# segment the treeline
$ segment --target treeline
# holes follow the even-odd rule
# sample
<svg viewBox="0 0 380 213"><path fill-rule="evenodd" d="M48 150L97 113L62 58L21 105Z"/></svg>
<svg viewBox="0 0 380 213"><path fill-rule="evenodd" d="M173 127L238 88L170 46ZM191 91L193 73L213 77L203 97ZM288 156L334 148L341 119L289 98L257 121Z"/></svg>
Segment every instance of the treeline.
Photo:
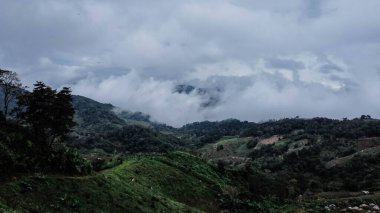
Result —
<svg viewBox="0 0 380 213"><path fill-rule="evenodd" d="M323 135L327 137L344 138L351 138L351 139L363 137L375 137L380 136L380 120L374 119L367 115L363 115L359 118L356 118L351 120L347 119L337 120L338 119L321 118L319 117L311 119L292 118L288 118L276 121L271 121L255 125L242 131L241 134L243 136L253 136L257 137L264 136L269 136L277 134L286 134L290 133L295 130L303 130L305 134L318 135Z"/></svg>
<svg viewBox="0 0 380 213"><path fill-rule="evenodd" d="M361 117L352 119L353 120L345 119L339 120L319 117L310 119L297 118L287 118L279 120L273 120L261 123L250 122L233 119L217 122L203 121L205 122L197 122L183 126L179 130L189 135L193 138L197 138L197 141L193 142L198 146L201 146L207 143L212 143L218 140L224 136L257 137L269 137L273 135L281 135L288 134L296 130L302 130L305 134L314 135L321 135L327 138L347 138L356 139L362 137L380 137L380 120L373 119L368 115L362 115Z"/></svg>
<svg viewBox="0 0 380 213"><path fill-rule="evenodd" d="M4 70L0 70L0 85L3 109L0 114L0 171L2 175L18 172L54 172L83 173L91 171L90 165L73 150L64 145L65 138L75 124L73 120L75 111L72 106L72 101L71 90L65 87L58 91L46 85L42 82L36 82L32 91L30 92L23 87L16 73L12 71Z"/></svg>

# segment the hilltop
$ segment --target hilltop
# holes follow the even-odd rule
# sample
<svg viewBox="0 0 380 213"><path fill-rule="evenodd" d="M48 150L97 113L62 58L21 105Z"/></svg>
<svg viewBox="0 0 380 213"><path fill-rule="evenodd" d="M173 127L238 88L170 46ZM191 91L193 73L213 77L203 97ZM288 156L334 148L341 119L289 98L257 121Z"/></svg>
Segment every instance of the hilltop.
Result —
<svg viewBox="0 0 380 213"><path fill-rule="evenodd" d="M212 166L194 156L184 153L177 152L168 154L136 155L129 156L122 164L114 168L87 176L36 175L16 177L12 182L2 183L0 187L0 202L4 208L25 212L127 212L218 212L222 209L220 203L224 196L228 196L228 192L233 186L230 179L226 178Z"/></svg>

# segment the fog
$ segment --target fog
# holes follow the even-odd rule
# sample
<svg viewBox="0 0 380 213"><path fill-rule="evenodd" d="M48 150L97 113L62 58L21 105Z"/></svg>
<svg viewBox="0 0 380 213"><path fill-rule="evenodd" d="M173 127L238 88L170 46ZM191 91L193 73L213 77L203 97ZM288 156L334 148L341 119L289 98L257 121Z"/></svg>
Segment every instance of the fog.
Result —
<svg viewBox="0 0 380 213"><path fill-rule="evenodd" d="M356 117L365 114L380 118L380 27L380 0L312 0L308 1L294 0L283 2L275 1L215 0L203 1L199 0L181 1L168 0L160 1L95 1L91 0L47 1L37 0L29 4L11 0L0 0L0 68L17 71L25 84L31 86L37 80L41 80L55 87L70 86L75 94L82 95L126 109L150 114L154 120L177 126L190 122L205 120L220 120L230 118L253 121L299 116L304 117L324 116L333 118ZM177 84L187 84L210 91L205 96L194 91L189 94L173 92ZM218 98L216 104L205 107L203 103L211 96Z"/></svg>

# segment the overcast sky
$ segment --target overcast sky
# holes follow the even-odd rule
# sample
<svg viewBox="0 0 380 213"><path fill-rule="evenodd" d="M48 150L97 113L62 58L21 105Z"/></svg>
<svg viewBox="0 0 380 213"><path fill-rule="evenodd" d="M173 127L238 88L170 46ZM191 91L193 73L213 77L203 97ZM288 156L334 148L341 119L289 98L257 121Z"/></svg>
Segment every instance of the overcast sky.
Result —
<svg viewBox="0 0 380 213"><path fill-rule="evenodd" d="M380 118L380 0L374 0L201 0L135 0L65 0L0 0L0 68L17 71L24 83L30 86L38 79L58 88L64 85L71 86L74 93L86 96L102 102L111 103L121 108L150 114L154 120L177 126L190 122L204 120L220 120L230 118L253 121L299 116L304 117L324 116L338 118L353 118L365 113ZM187 94L172 93L177 84L188 84L209 90L219 101L211 107L201 107L206 98L194 92Z"/></svg>

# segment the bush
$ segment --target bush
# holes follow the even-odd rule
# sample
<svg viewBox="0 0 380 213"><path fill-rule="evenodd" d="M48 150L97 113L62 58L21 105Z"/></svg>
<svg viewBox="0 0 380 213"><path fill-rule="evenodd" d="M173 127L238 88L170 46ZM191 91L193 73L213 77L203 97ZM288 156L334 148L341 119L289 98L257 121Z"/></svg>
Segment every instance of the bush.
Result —
<svg viewBox="0 0 380 213"><path fill-rule="evenodd" d="M40 155L39 150L35 149L34 142L27 139L28 132L21 127L17 128L9 126L0 128L0 177L6 177L16 173L31 173L35 172L52 173L79 174L86 174L91 173L92 169L91 164L81 156L78 152L73 149L69 148L62 144L58 144L48 153Z"/></svg>
<svg viewBox="0 0 380 213"><path fill-rule="evenodd" d="M259 141L256 137L255 139L249 140L249 141L246 145L248 149L252 149L252 148L256 147L257 143L258 144Z"/></svg>
<svg viewBox="0 0 380 213"><path fill-rule="evenodd" d="M12 157L12 153L1 141L0 143L0 173L3 174L8 173L13 170L14 170L15 165L15 161L13 155Z"/></svg>
<svg viewBox="0 0 380 213"><path fill-rule="evenodd" d="M68 174L87 174L91 173L92 169L91 163L87 160L82 157L77 151L71 148L69 148L65 146L61 146L56 150L52 152L48 159L48 163L46 166L48 167L50 171Z"/></svg>

